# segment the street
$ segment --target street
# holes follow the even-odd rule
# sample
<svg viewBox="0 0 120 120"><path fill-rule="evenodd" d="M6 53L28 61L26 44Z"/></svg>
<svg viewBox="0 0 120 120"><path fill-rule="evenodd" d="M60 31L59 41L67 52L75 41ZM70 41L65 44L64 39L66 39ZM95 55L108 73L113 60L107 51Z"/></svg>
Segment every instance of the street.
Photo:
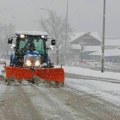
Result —
<svg viewBox="0 0 120 120"><path fill-rule="evenodd" d="M71 79L68 75L65 81L65 86L60 88L48 87L41 83L38 85L27 85L9 86L3 85L5 84L1 82L0 87L1 87L0 96L0 119L3 120L56 120L109 120L120 120L120 100L119 102L120 96L119 92L120 90L120 83L116 83L109 81L109 79L105 81L99 79L99 81L91 78L86 79L80 78L74 78L73 74Z"/></svg>

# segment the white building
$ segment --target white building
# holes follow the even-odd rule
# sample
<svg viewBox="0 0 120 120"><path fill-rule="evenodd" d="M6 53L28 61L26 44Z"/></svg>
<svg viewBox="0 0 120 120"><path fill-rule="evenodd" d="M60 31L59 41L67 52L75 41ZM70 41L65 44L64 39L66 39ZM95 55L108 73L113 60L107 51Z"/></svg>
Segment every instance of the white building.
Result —
<svg viewBox="0 0 120 120"><path fill-rule="evenodd" d="M72 35L71 36L71 53L73 57L73 58L78 59L78 60L83 59L88 61L91 60L99 62L101 61L101 57L102 53L101 45L102 39L100 39L99 35L95 32L88 32L86 33L75 33ZM105 39L105 61L108 62L112 62L116 63L120 62L120 39Z"/></svg>
<svg viewBox="0 0 120 120"><path fill-rule="evenodd" d="M95 52L99 50L101 50L101 40L99 36L96 32L89 32L85 33L86 32L82 33L75 33L72 35L71 35L70 39L71 37L71 53L74 58L79 59L88 59L86 60L90 59L90 58L89 54Z"/></svg>

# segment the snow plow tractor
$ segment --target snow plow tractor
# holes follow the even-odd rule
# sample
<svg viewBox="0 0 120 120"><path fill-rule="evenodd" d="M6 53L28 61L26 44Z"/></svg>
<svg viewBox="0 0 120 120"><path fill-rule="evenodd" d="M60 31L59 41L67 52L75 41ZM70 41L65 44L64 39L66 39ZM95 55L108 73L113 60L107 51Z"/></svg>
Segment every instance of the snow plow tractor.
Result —
<svg viewBox="0 0 120 120"><path fill-rule="evenodd" d="M54 68L54 65L52 64L50 59L48 55L48 49L49 49L46 45L47 40L49 39L47 33L35 32L29 32L25 31L27 32L17 32L15 33L15 37L12 37L8 39L8 44L11 44L14 50L14 55L13 53L10 57L10 64L9 66L5 66L5 77L8 82L10 79L14 79L20 82L23 80L27 81L28 82L35 82L37 78L38 81L41 80L45 82L45 83L54 84L62 86L64 85L64 71L62 67L58 68ZM55 40L53 39L51 39L51 45L55 45ZM15 38L15 44L12 44L13 43L13 42Z"/></svg>

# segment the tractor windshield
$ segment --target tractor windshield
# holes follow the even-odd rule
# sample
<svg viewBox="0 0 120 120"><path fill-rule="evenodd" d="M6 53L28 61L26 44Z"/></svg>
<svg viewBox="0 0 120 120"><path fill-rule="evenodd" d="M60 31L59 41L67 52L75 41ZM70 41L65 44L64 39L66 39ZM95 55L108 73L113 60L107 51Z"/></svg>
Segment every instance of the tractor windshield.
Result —
<svg viewBox="0 0 120 120"><path fill-rule="evenodd" d="M19 46L19 50L23 52L26 52L27 50L31 50L39 52L39 54L43 54L44 56L45 52L45 49L44 42L40 37L36 36L35 37L31 36L33 37L27 37L23 39L20 39Z"/></svg>

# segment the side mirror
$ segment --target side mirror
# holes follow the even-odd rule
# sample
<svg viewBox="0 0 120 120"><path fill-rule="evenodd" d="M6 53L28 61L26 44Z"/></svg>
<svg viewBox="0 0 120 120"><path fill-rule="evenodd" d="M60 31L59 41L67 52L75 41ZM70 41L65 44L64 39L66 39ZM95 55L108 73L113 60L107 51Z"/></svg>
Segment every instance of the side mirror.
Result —
<svg viewBox="0 0 120 120"><path fill-rule="evenodd" d="M8 44L12 44L13 39L11 38L8 39Z"/></svg>
<svg viewBox="0 0 120 120"><path fill-rule="evenodd" d="M56 45L56 40L52 39L54 40L51 40L51 45Z"/></svg>

